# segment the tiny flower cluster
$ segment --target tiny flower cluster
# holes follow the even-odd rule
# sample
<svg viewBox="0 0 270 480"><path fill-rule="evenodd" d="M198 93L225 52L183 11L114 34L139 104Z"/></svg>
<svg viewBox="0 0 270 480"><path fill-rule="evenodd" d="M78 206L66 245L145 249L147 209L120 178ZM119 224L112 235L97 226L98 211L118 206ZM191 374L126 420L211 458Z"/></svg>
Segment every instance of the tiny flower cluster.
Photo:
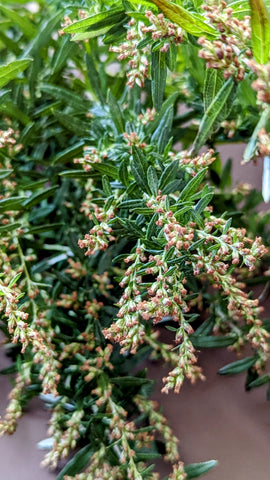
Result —
<svg viewBox="0 0 270 480"><path fill-rule="evenodd" d="M153 41L161 40L165 40L165 42L159 50L163 52L167 52L172 42L175 45L182 43L183 39L182 33L182 29L175 24L166 19L162 13L156 15L151 11L146 11L145 15L151 24L150 26L141 25L141 33L146 34L151 33Z"/></svg>
<svg viewBox="0 0 270 480"><path fill-rule="evenodd" d="M149 47L138 49L137 46L142 37L139 26L139 23L132 19L129 23L130 28L128 29L127 34L126 41L118 46L111 46L110 51L118 54L117 58L121 61L124 60L129 59L128 63L130 68L127 74L128 81L127 84L131 89L136 84L140 87L144 87L145 80L149 74L149 62L148 58L149 52Z"/></svg>
<svg viewBox="0 0 270 480"><path fill-rule="evenodd" d="M223 75L226 79L232 76L239 81L243 80L245 71L245 67L241 60L242 52L244 51L245 58L252 56L251 52L246 46L251 36L250 19L247 15L244 20L240 20L233 16L233 9L227 6L226 1L222 1L217 4L205 5L201 7L206 11L205 15L209 22L215 26L220 33L219 37L213 41L208 40L204 37L199 38L198 43L203 47L199 52L199 56L207 61L207 68L219 69L223 70Z"/></svg>
<svg viewBox="0 0 270 480"><path fill-rule="evenodd" d="M250 69L254 72L257 78L252 84L252 88L257 92L257 99L259 103L263 103L270 104L270 61L266 65L262 65L256 62L256 61L252 59L246 61L246 63Z"/></svg>

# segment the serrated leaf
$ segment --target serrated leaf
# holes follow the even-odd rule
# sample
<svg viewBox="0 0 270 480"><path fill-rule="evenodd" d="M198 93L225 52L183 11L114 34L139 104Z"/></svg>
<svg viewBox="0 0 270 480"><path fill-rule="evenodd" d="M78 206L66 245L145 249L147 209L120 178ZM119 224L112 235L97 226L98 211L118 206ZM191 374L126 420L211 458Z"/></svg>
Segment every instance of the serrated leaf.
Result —
<svg viewBox="0 0 270 480"><path fill-rule="evenodd" d="M270 17L268 12L264 4L263 0L249 0L251 13L251 33L252 49L255 59L258 63L263 64L267 63L269 58L270 40Z"/></svg>
<svg viewBox="0 0 270 480"><path fill-rule="evenodd" d="M167 74L166 57L165 53L159 50L152 51L151 54L151 88L153 104L156 110L159 111L162 105L166 81Z"/></svg>
<svg viewBox="0 0 270 480"><path fill-rule="evenodd" d="M212 132L213 125L218 118L220 122L225 119L222 115L222 120L221 119L220 115L225 106L227 101L231 101L234 91L236 87L234 81L231 76L223 85L208 107L204 115L200 125L198 133L196 137L192 148L191 155L196 155L199 150L205 143L207 139Z"/></svg>
<svg viewBox="0 0 270 480"><path fill-rule="evenodd" d="M253 357L247 357L238 361L228 364L221 368L218 372L221 375L234 375L242 372L246 370L247 370L254 365L256 361L256 357L252 356Z"/></svg>
<svg viewBox="0 0 270 480"><path fill-rule="evenodd" d="M197 463L190 464L185 466L184 468L186 475L187 475L186 480L190 480L198 477L206 473L214 467L219 463L215 460L209 460L209 461Z"/></svg>
<svg viewBox="0 0 270 480"><path fill-rule="evenodd" d="M209 25L204 22L202 17L198 15L193 14L178 4L176 4L167 0L152 0L153 3L158 6L167 18L178 25L182 28L187 32L195 36L199 36L203 34L208 37L216 37L217 35L215 30Z"/></svg>
<svg viewBox="0 0 270 480"><path fill-rule="evenodd" d="M17 77L19 73L23 72L29 65L32 61L32 59L28 58L26 58L22 60L16 60L6 65L1 65L0 68L0 88L1 88L9 82Z"/></svg>

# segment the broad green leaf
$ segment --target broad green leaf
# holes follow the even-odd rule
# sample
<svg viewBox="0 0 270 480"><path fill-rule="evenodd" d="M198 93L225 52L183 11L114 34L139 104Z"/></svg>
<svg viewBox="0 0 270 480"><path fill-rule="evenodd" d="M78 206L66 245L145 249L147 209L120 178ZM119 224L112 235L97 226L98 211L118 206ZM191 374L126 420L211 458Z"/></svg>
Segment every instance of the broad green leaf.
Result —
<svg viewBox="0 0 270 480"><path fill-rule="evenodd" d="M253 54L255 59L258 63L263 64L267 63L269 58L270 40L270 17L268 12L264 4L263 0L249 0L250 4L251 14L251 37Z"/></svg>
<svg viewBox="0 0 270 480"><path fill-rule="evenodd" d="M159 50L151 51L151 87L153 104L156 110L159 111L162 105L164 93L166 82L167 70L165 53Z"/></svg>
<svg viewBox="0 0 270 480"><path fill-rule="evenodd" d="M187 184L180 194L178 200L184 201L185 200L196 192L201 183L205 176L208 168L204 168L204 169L197 173Z"/></svg>
<svg viewBox="0 0 270 480"><path fill-rule="evenodd" d="M106 11L95 14L83 19L76 22L64 28L65 33L79 33L86 32L89 30L99 30L105 27L110 27L124 19L126 15L125 14L124 10L117 8L112 8Z"/></svg>
<svg viewBox="0 0 270 480"><path fill-rule="evenodd" d="M220 122L225 119L222 113L227 101L231 101L232 95L235 88L235 84L233 79L231 76L223 85L208 107L204 115L200 125L198 133L195 139L191 153L191 155L196 155L199 150L205 143L212 131L213 126L218 117ZM220 114L222 114L222 120L220 118Z"/></svg>
<svg viewBox="0 0 270 480"><path fill-rule="evenodd" d="M119 133L123 133L124 131L124 122L123 115L118 103L115 98L112 94L110 90L109 89L107 97L107 100L111 115L111 117L118 132Z"/></svg>
<svg viewBox="0 0 270 480"><path fill-rule="evenodd" d="M77 452L73 456L67 463L57 476L55 480L63 480L66 475L72 476L77 474L78 473L79 473L85 468L89 461L93 453L93 449L90 445L86 445Z"/></svg>
<svg viewBox="0 0 270 480"><path fill-rule="evenodd" d="M221 375L232 375L240 373L246 370L247 370L254 365L256 361L256 357L252 356L253 357L248 357L232 363L226 365L220 369L219 369L218 373Z"/></svg>
<svg viewBox="0 0 270 480"><path fill-rule="evenodd" d="M152 0L153 3L159 7L166 17L178 25L182 28L187 32L195 36L204 35L210 37L216 37L217 35L215 30L211 26L207 24L203 21L203 17L196 15L185 9L183 7L168 0Z"/></svg>
<svg viewBox="0 0 270 480"><path fill-rule="evenodd" d="M0 88L1 88L10 81L14 79L18 76L18 74L22 72L28 67L32 60L33 59L27 58L26 58L22 60L16 60L6 65L1 65L0 68Z"/></svg>
<svg viewBox="0 0 270 480"><path fill-rule="evenodd" d="M187 475L186 480L190 480L198 477L206 473L214 467L219 463L215 460L209 460L209 461L191 464L185 466L184 468L186 475Z"/></svg>

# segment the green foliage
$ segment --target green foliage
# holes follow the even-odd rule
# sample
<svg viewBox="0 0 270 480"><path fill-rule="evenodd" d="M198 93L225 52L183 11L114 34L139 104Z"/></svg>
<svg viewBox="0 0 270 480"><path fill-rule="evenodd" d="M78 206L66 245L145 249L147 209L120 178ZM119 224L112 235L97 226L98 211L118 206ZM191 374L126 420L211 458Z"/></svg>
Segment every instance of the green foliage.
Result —
<svg viewBox="0 0 270 480"><path fill-rule="evenodd" d="M211 66L213 41L221 42L220 23L212 21L198 1L188 5L164 1L39 1L37 11L31 12L26 2L0 1L0 112L0 230L1 236L0 311L1 328L9 343L14 365L2 374L16 373L11 402L0 425L0 433L13 433L24 407L33 396L40 395L52 412L50 439L45 441L51 448L43 462L54 467L70 453L69 460L56 479L156 479L155 459L163 455L173 464L169 479L197 478L216 465L215 460L183 466L179 459L176 438L152 400L153 382L141 364L152 355L169 364L162 391L178 393L185 378L193 380L203 378L200 367L196 365L196 348L229 347L239 351L247 343L254 353L220 369L220 374L235 374L247 371L246 389L269 384L269 375L265 370L269 356L269 322L259 320L260 306L243 288L243 283L252 284L258 278L266 285L269 277L269 258L265 256L264 267L259 262L269 244L269 215L261 216L255 211L262 198L260 193L242 187L231 188L231 160L222 168L217 151L219 143L244 141L248 143L244 161L260 156L268 144L261 129L268 129L269 113L266 72L268 42L267 9L261 3L258 15L251 4L252 35L228 65L221 62ZM239 42L244 40L223 7L213 14L230 29ZM156 332L166 326L175 336L174 346L158 341ZM247 2L234 2L229 6L241 22L249 9ZM245 55L251 46L254 55L251 64Z"/></svg>

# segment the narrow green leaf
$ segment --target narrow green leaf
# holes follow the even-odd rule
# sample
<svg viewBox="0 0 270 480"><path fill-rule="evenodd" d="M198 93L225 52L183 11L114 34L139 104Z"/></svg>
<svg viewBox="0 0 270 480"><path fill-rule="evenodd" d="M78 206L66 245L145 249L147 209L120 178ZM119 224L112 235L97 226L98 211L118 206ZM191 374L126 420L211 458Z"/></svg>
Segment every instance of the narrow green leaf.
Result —
<svg viewBox="0 0 270 480"><path fill-rule="evenodd" d="M270 118L270 107L264 109L256 126L248 143L243 155L243 163L247 163L253 159L256 156L257 152L258 132L263 128L265 128Z"/></svg>
<svg viewBox="0 0 270 480"><path fill-rule="evenodd" d="M258 379L254 380L248 384L248 388L250 389L259 387L263 385L264 385L270 381L270 378L269 374L266 374L262 376L257 378Z"/></svg>
<svg viewBox="0 0 270 480"><path fill-rule="evenodd" d="M13 285L18 281L22 274L23 273L19 273L9 282L8 287L8 288L12 288Z"/></svg>
<svg viewBox="0 0 270 480"><path fill-rule="evenodd" d="M86 143L83 141L81 141L71 146L60 152L55 156L53 160L53 164L61 163L65 163L65 162L75 158L83 154L83 147Z"/></svg>
<svg viewBox="0 0 270 480"><path fill-rule="evenodd" d="M225 82L222 71L215 69L207 68L205 73L204 86L203 96L204 100L204 110L206 111L222 87Z"/></svg>
<svg viewBox="0 0 270 480"><path fill-rule="evenodd" d="M49 197L54 194L54 193L58 188L58 186L54 186L46 189L41 192L37 192L32 195L28 199L24 201L23 206L28 209L30 209L35 205L41 203L41 201Z"/></svg>
<svg viewBox="0 0 270 480"><path fill-rule="evenodd" d="M197 215L201 215L205 209L211 201L213 197L214 193L208 193L202 197L196 205L195 207L195 211Z"/></svg>
<svg viewBox="0 0 270 480"><path fill-rule="evenodd" d="M18 222L10 224L1 226L0 227L0 234L4 236L5 234L14 230L21 227L21 224Z"/></svg>
<svg viewBox="0 0 270 480"><path fill-rule="evenodd" d="M124 10L120 10L119 8L113 8L90 16L76 22L64 28L65 33L80 33L85 32L89 30L98 30L105 27L109 28L115 24L120 22L125 18L125 14Z"/></svg>
<svg viewBox="0 0 270 480"><path fill-rule="evenodd" d="M102 178L102 184L103 190L106 196L111 196L112 194L112 190L110 182L107 176L105 175L103 175Z"/></svg>
<svg viewBox="0 0 270 480"><path fill-rule="evenodd" d="M20 29L27 37L31 38L35 35L36 31L36 29L32 22L28 19L26 15L24 15L20 12L21 13L17 13L15 9L12 9L7 7L0 4L0 11L11 21L13 25L17 25Z"/></svg>
<svg viewBox="0 0 270 480"><path fill-rule="evenodd" d="M89 461L93 452L93 450L91 446L90 445L86 445L86 446L80 449L67 463L57 476L55 480L63 480L66 475L73 476L80 472L85 468Z"/></svg>
<svg viewBox="0 0 270 480"><path fill-rule="evenodd" d="M13 211L20 210L24 202L27 198L26 196L21 196L23 197L8 197L10 198L0 200L0 213L2 213L9 210Z"/></svg>
<svg viewBox="0 0 270 480"><path fill-rule="evenodd" d="M263 64L267 63L269 58L270 40L270 17L268 12L264 4L263 0L249 0L251 13L251 37L253 54L255 59L258 63Z"/></svg>
<svg viewBox="0 0 270 480"><path fill-rule="evenodd" d="M8 63L10 64L0 66L0 88L1 88L10 81L14 79L18 76L18 74L22 72L28 67L32 60L33 59L27 58L23 59L25 60L16 60L12 62Z"/></svg>
<svg viewBox="0 0 270 480"><path fill-rule="evenodd" d="M67 178L86 178L84 179L89 178L92 176L92 172L91 171L87 172L83 171L85 170L81 170L77 169L79 170L66 170L59 173L59 175L64 177Z"/></svg>
<svg viewBox="0 0 270 480"><path fill-rule="evenodd" d="M232 334L229 334L225 336L204 336L200 335L196 336L191 335L191 340L195 348L216 348L228 346L233 344L236 340L236 335Z"/></svg>
<svg viewBox="0 0 270 480"><path fill-rule="evenodd" d="M87 112L90 106L90 103L79 95L70 90L66 88L61 87L49 84L40 84L39 87L41 91L46 93L57 99L58 99L67 104L71 107L79 108L83 112Z"/></svg>
<svg viewBox="0 0 270 480"><path fill-rule="evenodd" d="M152 194L155 196L157 196L158 190L158 182L159 184L157 173L155 169L151 166L150 165L147 171L147 178L148 184Z"/></svg>
<svg viewBox="0 0 270 480"><path fill-rule="evenodd" d="M105 102L105 99L103 94L102 89L100 78L94 62L91 56L86 54L85 58L88 77L90 83L94 93L99 100L103 103Z"/></svg>
<svg viewBox="0 0 270 480"><path fill-rule="evenodd" d="M184 468L186 475L187 475L186 480L190 480L206 473L214 467L219 463L215 460L209 460L209 461L198 463L190 464L185 466Z"/></svg>
<svg viewBox="0 0 270 480"><path fill-rule="evenodd" d="M235 89L235 85L234 81L231 76L224 84L212 101L205 113L201 122L199 130L194 142L192 150L190 155L196 155L199 150L205 143L212 131L212 127L222 111L228 99L231 101L233 90ZM224 117L221 118L224 120Z"/></svg>
<svg viewBox="0 0 270 480"><path fill-rule="evenodd" d="M161 190L174 180L175 180L176 175L179 165L179 161L177 160L175 161L174 161L168 165L166 167L163 171L161 176L159 182L158 188Z"/></svg>
<svg viewBox="0 0 270 480"><path fill-rule="evenodd" d="M146 238L149 240L151 240L153 236L155 236L157 229L156 221L158 220L158 215L156 212L152 217L148 225L146 232Z"/></svg>
<svg viewBox="0 0 270 480"><path fill-rule="evenodd" d="M66 128L73 133L78 135L85 136L89 135L90 129L90 121L89 123L78 118L70 114L68 114L58 111L53 111L53 113L56 118L60 123L62 125Z"/></svg>
<svg viewBox="0 0 270 480"><path fill-rule="evenodd" d="M92 163L91 165L93 170L95 170L99 172L100 173L107 175L112 178L114 179L118 179L118 169L114 164L106 162L103 163Z"/></svg>
<svg viewBox="0 0 270 480"><path fill-rule="evenodd" d="M168 108L160 118L160 122L157 128L153 134L150 142L157 145L157 151L162 154L163 153L168 141L171 132L173 120L173 107L171 104Z"/></svg>
<svg viewBox="0 0 270 480"><path fill-rule="evenodd" d="M152 0L153 3L159 7L166 17L172 21L177 24L187 32L195 36L199 36L203 34L208 37L216 37L216 31L209 25L204 22L202 17L198 15L193 14L178 4L171 2L168 0Z"/></svg>
<svg viewBox="0 0 270 480"><path fill-rule="evenodd" d="M232 222L232 218L229 218L226 222L223 229L222 234L222 235L226 235L228 231L231 226Z"/></svg>
<svg viewBox="0 0 270 480"><path fill-rule="evenodd" d="M220 369L219 369L218 373L221 375L234 375L242 372L246 370L247 370L254 365L256 361L256 357L252 356L253 357L247 357L238 361L228 364Z"/></svg>
<svg viewBox="0 0 270 480"><path fill-rule="evenodd" d="M205 176L208 168L204 168L204 169L197 173L188 183L182 191L179 196L178 200L184 201L185 200L196 192L201 183Z"/></svg>
<svg viewBox="0 0 270 480"><path fill-rule="evenodd" d="M152 80L151 85L152 96L153 104L156 110L159 111L162 105L166 81L167 72L166 59L165 53L159 50L151 51L151 76Z"/></svg>
<svg viewBox="0 0 270 480"><path fill-rule="evenodd" d="M133 160L131 164L131 171L137 184L138 184L141 189L147 193L151 194L147 181L146 174L146 166L144 162L144 158L143 154L141 154L140 150L135 147L133 149Z"/></svg>
<svg viewBox="0 0 270 480"><path fill-rule="evenodd" d="M110 90L108 91L107 100L110 111L112 119L116 128L119 133L123 133L124 131L124 122L123 115L118 103L115 98L112 94Z"/></svg>
<svg viewBox="0 0 270 480"><path fill-rule="evenodd" d="M45 232L52 230L58 230L62 225L63 227L64 223L51 223L49 224L48 224L32 227L27 230L27 233L36 234L42 233Z"/></svg>

